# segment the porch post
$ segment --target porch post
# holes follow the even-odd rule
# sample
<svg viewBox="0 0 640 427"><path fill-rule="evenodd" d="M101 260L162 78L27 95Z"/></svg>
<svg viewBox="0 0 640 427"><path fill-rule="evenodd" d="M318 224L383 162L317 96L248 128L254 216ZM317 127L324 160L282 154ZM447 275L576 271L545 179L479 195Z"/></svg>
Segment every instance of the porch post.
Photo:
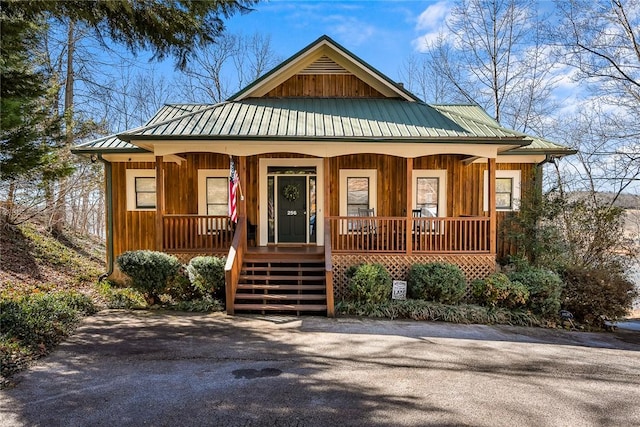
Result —
<svg viewBox="0 0 640 427"><path fill-rule="evenodd" d="M490 222L490 253L494 255L497 253L497 244L496 240L497 236L497 224L496 201L496 158L488 158L488 203Z"/></svg>
<svg viewBox="0 0 640 427"><path fill-rule="evenodd" d="M245 231L245 239L240 243L246 251L247 245L247 204L246 206L247 200L247 156L239 156L239 177L241 192L241 199L238 204L237 200L238 217L243 224Z"/></svg>
<svg viewBox="0 0 640 427"><path fill-rule="evenodd" d="M412 203L413 187L412 173L413 171L413 158L407 158L406 187L406 227L405 232L406 252L407 256L412 254L413 246L413 235L411 231L413 228L413 218L412 211L413 207Z"/></svg>
<svg viewBox="0 0 640 427"><path fill-rule="evenodd" d="M164 203L164 163L163 156L155 156L156 170L156 239L155 243L156 251L163 251L163 225Z"/></svg>
<svg viewBox="0 0 640 427"><path fill-rule="evenodd" d="M324 218L330 217L331 213L331 165L329 157L325 157L324 160L323 170L324 176L324 207L323 205L324 213ZM325 245L327 242L324 242Z"/></svg>

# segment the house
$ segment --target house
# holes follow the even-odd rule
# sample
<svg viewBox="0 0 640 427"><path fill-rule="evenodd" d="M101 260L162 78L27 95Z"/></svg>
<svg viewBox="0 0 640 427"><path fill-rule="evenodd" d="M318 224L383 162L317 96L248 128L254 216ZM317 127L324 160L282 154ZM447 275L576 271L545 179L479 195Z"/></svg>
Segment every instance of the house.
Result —
<svg viewBox="0 0 640 427"><path fill-rule="evenodd" d="M385 264L393 278L404 278L410 264L439 260L459 264L469 281L495 272L497 255L510 249L496 231L505 215L517 210L522 193L535 186L538 167L553 157L571 154L571 150L540 138L529 136L501 126L476 105L428 105L328 37L324 35L223 103L208 105L169 104L163 107L145 126L79 145L72 151L104 161L108 212L108 260L111 273L115 257L128 250L152 249L177 255L184 261L201 254L227 255L227 313L238 310L323 311L332 316L334 297L340 298L347 289L346 268L365 261ZM240 181L236 193L238 224L231 222L227 211L230 200L230 167L232 163Z"/></svg>

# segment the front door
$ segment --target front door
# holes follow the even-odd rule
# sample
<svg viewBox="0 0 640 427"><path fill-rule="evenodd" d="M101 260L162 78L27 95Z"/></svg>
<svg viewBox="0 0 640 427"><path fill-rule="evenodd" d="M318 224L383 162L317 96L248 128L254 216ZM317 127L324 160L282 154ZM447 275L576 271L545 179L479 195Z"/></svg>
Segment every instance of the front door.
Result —
<svg viewBox="0 0 640 427"><path fill-rule="evenodd" d="M306 243L307 213L307 191L306 184L307 180L306 176L292 175L283 175L277 177L277 217L278 243Z"/></svg>

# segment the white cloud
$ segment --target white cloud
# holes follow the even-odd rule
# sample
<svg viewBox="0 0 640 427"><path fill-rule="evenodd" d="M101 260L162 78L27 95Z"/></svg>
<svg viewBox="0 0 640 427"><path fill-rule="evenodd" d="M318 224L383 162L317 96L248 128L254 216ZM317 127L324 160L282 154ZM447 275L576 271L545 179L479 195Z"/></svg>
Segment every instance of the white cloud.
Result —
<svg viewBox="0 0 640 427"><path fill-rule="evenodd" d="M377 33L377 29L374 25L368 24L354 17L350 17L342 15L332 15L325 18L324 20L329 23L330 34L334 34L336 39L342 40L344 44L352 46L358 46L363 44L371 39Z"/></svg>
<svg viewBox="0 0 640 427"><path fill-rule="evenodd" d="M416 51L421 52L425 52L429 46L437 40L439 36L446 36L449 32L446 22L453 4L447 0L443 0L428 7L420 14L416 20L415 30L423 33L411 41L411 44Z"/></svg>
<svg viewBox="0 0 640 427"><path fill-rule="evenodd" d="M447 16L452 6L449 1L445 0L429 6L421 13L417 19L416 30L421 31L425 30L432 32L440 27L444 25Z"/></svg>

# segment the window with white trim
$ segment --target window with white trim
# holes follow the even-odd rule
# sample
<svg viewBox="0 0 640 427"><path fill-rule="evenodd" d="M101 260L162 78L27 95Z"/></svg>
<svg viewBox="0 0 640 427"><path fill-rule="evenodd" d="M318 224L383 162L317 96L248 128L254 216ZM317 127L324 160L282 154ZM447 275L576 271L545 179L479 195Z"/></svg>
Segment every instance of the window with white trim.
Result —
<svg viewBox="0 0 640 427"><path fill-rule="evenodd" d="M339 192L340 202L340 216L359 216L359 209L374 209L374 212L377 216L377 171L374 169L342 169L339 171L340 183L340 188Z"/></svg>
<svg viewBox="0 0 640 427"><path fill-rule="evenodd" d="M205 169L203 170L198 170L198 214L212 216L224 216L228 215L229 188L229 171L226 169Z"/></svg>
<svg viewBox="0 0 640 427"><path fill-rule="evenodd" d="M496 170L496 211L519 211L519 203L521 196L521 170ZM488 212L488 171L484 171L484 210Z"/></svg>
<svg viewBox="0 0 640 427"><path fill-rule="evenodd" d="M126 169L126 186L127 210L132 211L152 211L156 210L156 186L155 169Z"/></svg>
<svg viewBox="0 0 640 427"><path fill-rule="evenodd" d="M421 216L446 217L446 191L447 187L446 182L447 170L421 170L415 169L412 173L413 186L412 203L414 209L421 209Z"/></svg>

